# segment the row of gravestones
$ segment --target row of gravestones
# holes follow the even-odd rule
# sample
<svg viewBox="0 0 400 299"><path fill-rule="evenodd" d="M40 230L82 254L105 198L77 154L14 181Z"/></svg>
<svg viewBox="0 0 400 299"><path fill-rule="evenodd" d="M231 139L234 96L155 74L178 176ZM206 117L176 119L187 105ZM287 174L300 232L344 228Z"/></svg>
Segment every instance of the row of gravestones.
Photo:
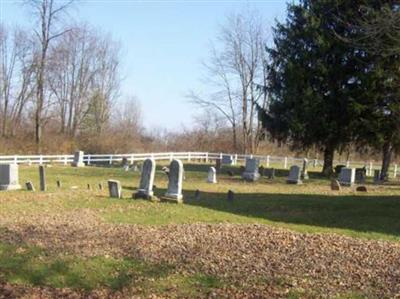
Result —
<svg viewBox="0 0 400 299"><path fill-rule="evenodd" d="M259 166L261 160L254 158L247 158L246 161L244 171L241 176L244 180L249 181L257 181L260 177L260 168L263 173L264 169L262 166ZM286 183L293 184L301 184L303 179L308 179L308 173L307 169L308 165L308 160L304 158L303 162L303 166L301 169L299 166L295 165L290 168L289 175ZM270 168L265 169L266 173L269 178L273 178L275 174L275 169ZM217 158L216 163L216 167L219 171L221 168L221 160ZM227 160L223 164L227 164Z"/></svg>
<svg viewBox="0 0 400 299"><path fill-rule="evenodd" d="M182 190L183 172L184 174L183 163L179 160L175 159L170 162L168 177L168 186L167 190L165 194L161 199L166 201L170 201L178 203L181 203L183 199ZM137 199L141 198L156 201L160 200L154 196L154 191L153 191L155 172L156 168L156 164L154 159L146 159L143 164L139 186L137 192L133 194L133 198ZM109 180L108 185L111 198L122 198L122 188L120 182L115 180Z"/></svg>

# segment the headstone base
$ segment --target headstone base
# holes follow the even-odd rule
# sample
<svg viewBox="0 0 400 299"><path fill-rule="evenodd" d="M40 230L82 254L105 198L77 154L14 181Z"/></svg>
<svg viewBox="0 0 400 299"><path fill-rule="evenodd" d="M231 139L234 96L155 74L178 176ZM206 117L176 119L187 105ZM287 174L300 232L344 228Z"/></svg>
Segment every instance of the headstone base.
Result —
<svg viewBox="0 0 400 299"><path fill-rule="evenodd" d="M242 174L242 178L247 181L254 181L252 182L259 180L260 178L260 174L258 173L253 173L245 172Z"/></svg>
<svg viewBox="0 0 400 299"><path fill-rule="evenodd" d="M176 203L179 204L183 203L183 197L182 195L170 194L166 194L165 196L161 197L161 201L166 202Z"/></svg>
<svg viewBox="0 0 400 299"><path fill-rule="evenodd" d="M287 180L287 182L286 180L287 184L297 184L298 185L303 184L302 180Z"/></svg>
<svg viewBox="0 0 400 299"><path fill-rule="evenodd" d="M19 190L21 189L21 185L17 184L13 184L15 185L0 185L0 190L5 190L9 191L14 190Z"/></svg>
<svg viewBox="0 0 400 299"><path fill-rule="evenodd" d="M148 193L142 190L137 190L139 191L135 193L131 196L135 199L143 199L157 202L160 201L155 195L154 197L154 192L150 192Z"/></svg>

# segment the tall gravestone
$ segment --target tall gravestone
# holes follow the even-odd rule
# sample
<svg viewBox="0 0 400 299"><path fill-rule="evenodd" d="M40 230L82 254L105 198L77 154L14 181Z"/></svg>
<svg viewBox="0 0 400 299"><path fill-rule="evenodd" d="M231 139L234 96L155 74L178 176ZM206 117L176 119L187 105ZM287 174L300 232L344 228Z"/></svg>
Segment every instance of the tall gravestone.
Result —
<svg viewBox="0 0 400 299"><path fill-rule="evenodd" d="M0 190L16 190L21 189L21 187L19 183L19 169L17 164L0 164Z"/></svg>
<svg viewBox="0 0 400 299"><path fill-rule="evenodd" d="M83 161L84 157L84 152L82 151L78 151L74 153L74 159L71 165L74 167L84 167L85 165Z"/></svg>
<svg viewBox="0 0 400 299"><path fill-rule="evenodd" d="M260 178L259 169L259 160L254 158L247 158L246 160L246 164L244 172L242 173L242 177L244 180L251 181L256 181Z"/></svg>
<svg viewBox="0 0 400 299"><path fill-rule="evenodd" d="M216 169L214 167L210 167L208 172L208 176L207 181L209 183L213 183L213 184L217 183L216 173Z"/></svg>
<svg viewBox="0 0 400 299"><path fill-rule="evenodd" d="M45 167L42 165L40 165L39 168L39 173L40 187L40 191L46 191L46 182L45 171Z"/></svg>
<svg viewBox="0 0 400 299"><path fill-rule="evenodd" d="M143 164L140 181L138 190L134 196L134 198L153 199L154 199L153 187L155 174L156 164L154 159L146 159Z"/></svg>
<svg viewBox="0 0 400 299"><path fill-rule="evenodd" d="M355 168L350 168L344 167L342 168L341 168L338 180L341 186L351 186L354 184L355 180Z"/></svg>
<svg viewBox="0 0 400 299"><path fill-rule="evenodd" d="M301 179L304 179L305 180L309 179L308 170L308 159L304 158L303 160L303 164L301 174Z"/></svg>
<svg viewBox="0 0 400 299"><path fill-rule="evenodd" d="M165 194L164 200L171 201L178 203L182 203L183 199L182 191L183 171L184 173L182 161L175 159L171 161L169 168L170 170L168 178L169 179L167 192Z"/></svg>
<svg viewBox="0 0 400 299"><path fill-rule="evenodd" d="M109 194L111 198L118 198L118 199L122 197L122 190L120 182L116 180L108 180L108 182Z"/></svg>
<svg viewBox="0 0 400 299"><path fill-rule="evenodd" d="M301 171L299 166L295 165L294 165L290 167L289 175L287 181L288 184L302 184L301 177Z"/></svg>

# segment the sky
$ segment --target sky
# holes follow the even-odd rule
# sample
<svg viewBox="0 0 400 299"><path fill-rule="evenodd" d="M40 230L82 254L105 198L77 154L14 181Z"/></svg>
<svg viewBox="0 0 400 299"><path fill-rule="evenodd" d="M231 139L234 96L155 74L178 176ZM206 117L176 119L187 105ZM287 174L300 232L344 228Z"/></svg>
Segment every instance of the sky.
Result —
<svg viewBox="0 0 400 299"><path fill-rule="evenodd" d="M286 10L286 0L255 0L251 1L201 0L174 1L162 0L136 1L132 0L81 0L76 2L70 16L76 22L85 22L110 34L114 40L120 43L122 48L121 60L123 81L121 88L122 99L128 96L136 96L140 102L146 129L159 128L165 128L169 130L176 130L183 126L190 127L193 122L193 116L197 114L199 109L188 101L186 97L189 91L205 87L201 85L201 79L204 75L202 61L206 61L209 54L210 42L216 38L221 25L223 25L227 15L247 9L257 11L264 19L266 24L269 28L276 19L282 20L285 16ZM25 7L21 5L22 1L14 0L0 0L0 21L11 26L18 24L30 28L34 27L34 21Z"/></svg>

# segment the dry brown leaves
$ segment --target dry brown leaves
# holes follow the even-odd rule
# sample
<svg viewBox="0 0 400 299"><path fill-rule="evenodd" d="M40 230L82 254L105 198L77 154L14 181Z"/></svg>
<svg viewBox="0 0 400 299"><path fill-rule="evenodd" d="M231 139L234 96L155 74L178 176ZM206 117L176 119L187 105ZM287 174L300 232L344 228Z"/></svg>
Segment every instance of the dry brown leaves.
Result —
<svg viewBox="0 0 400 299"><path fill-rule="evenodd" d="M56 215L26 217L11 225L7 224L7 229L0 232L0 241L8 243L37 245L55 253L72 254L84 257L103 255L135 257L150 262L166 262L176 265L179 271L183 273L201 272L219 277L233 284L228 289L216 290L215 297L283 297L291 289L302 290L328 297L351 290L375 297L393 297L400 296L400 245L392 242L363 240L331 234L303 234L261 225L219 224L196 224L159 226L115 225L102 223L91 210L80 210ZM82 295L70 290L55 290L47 288L34 288L28 289L0 282L0 298L10 294L17 296L62 297L74 298ZM98 298L111 296L107 290L97 290L84 296ZM116 297L128 297L128 293L112 294Z"/></svg>

